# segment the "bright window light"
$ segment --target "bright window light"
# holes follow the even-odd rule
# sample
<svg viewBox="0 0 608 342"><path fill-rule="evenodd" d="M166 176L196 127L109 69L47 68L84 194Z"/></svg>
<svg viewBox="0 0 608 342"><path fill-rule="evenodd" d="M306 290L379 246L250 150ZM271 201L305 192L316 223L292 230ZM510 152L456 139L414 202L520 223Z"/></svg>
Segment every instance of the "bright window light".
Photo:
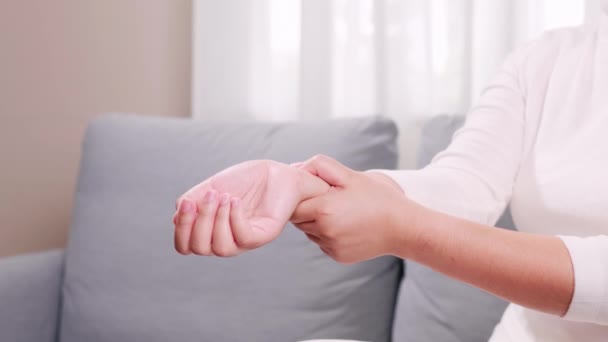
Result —
<svg viewBox="0 0 608 342"><path fill-rule="evenodd" d="M561 27L570 26L576 26L581 24L584 22L585 12L585 0L543 0L542 3L543 9L542 26L542 30L549 30Z"/></svg>

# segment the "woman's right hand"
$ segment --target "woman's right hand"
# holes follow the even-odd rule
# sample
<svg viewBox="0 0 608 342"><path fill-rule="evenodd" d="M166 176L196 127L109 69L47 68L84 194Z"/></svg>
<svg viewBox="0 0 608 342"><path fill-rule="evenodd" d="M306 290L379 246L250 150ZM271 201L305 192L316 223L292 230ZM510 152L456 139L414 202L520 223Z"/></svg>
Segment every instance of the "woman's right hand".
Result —
<svg viewBox="0 0 608 342"><path fill-rule="evenodd" d="M185 255L192 253L199 255L235 256L246 250L256 248L268 243L278 236L288 221L298 204L304 200L321 195L329 190L329 185L320 179L303 170L278 162L267 160L256 160L235 165L215 175L190 189L177 200L177 210L174 216L175 232L175 247L178 252Z"/></svg>

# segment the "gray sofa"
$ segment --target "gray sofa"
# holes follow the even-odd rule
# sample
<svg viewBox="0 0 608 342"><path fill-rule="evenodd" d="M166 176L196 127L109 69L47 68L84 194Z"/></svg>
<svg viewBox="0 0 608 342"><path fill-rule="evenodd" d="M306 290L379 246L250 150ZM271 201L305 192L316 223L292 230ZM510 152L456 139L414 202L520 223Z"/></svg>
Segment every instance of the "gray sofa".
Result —
<svg viewBox="0 0 608 342"><path fill-rule="evenodd" d="M331 155L354 169L395 168L397 164L396 128L393 122L380 118L291 123L227 123L145 118L129 115L110 115L91 123L86 135L69 241L67 249L0 259L0 341L48 342L185 341L294 341L318 338L335 338L371 341L486 341L507 303L479 290L446 278L422 266L389 257L347 266L334 263L294 227L288 226L277 240L265 247L235 258L226 259L179 255L173 250L171 217L175 198L191 186L232 164L251 159L271 159L287 162L299 161L319 153ZM420 167L447 145L454 130L462 124L462 118L443 116L429 121L423 128L419 160ZM512 227L507 218L502 225Z"/></svg>

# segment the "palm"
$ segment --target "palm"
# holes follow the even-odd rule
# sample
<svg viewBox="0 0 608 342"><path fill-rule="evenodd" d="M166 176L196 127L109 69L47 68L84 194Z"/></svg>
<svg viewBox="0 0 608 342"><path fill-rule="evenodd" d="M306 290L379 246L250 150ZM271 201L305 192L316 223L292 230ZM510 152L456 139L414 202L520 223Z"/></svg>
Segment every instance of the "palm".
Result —
<svg viewBox="0 0 608 342"><path fill-rule="evenodd" d="M303 195L298 184L298 171L287 165L272 161L249 161L231 167L215 175L196 186L186 193L187 197L197 201L203 198L206 193L212 190L222 193L226 193L241 199L244 217L251 230L255 231L256 245L262 245L268 243L278 236L282 229L288 221Z"/></svg>

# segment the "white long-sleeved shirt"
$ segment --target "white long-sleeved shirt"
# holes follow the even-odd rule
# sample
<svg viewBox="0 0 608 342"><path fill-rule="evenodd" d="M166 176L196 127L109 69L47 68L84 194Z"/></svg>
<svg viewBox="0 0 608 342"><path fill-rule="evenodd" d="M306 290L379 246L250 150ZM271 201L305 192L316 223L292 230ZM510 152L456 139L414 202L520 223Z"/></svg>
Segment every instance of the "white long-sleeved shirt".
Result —
<svg viewBox="0 0 608 342"><path fill-rule="evenodd" d="M519 231L556 235L562 239L570 253L574 271L575 285L573 300L565 317L552 316L510 304L490 341L608 341L608 7L604 13L598 24L549 32L540 39L520 48L509 57L496 77L484 91L478 103L469 113L465 124L455 135L451 145L422 170L384 171L400 185L409 197L430 208L486 224L494 224L509 202L514 220Z"/></svg>

